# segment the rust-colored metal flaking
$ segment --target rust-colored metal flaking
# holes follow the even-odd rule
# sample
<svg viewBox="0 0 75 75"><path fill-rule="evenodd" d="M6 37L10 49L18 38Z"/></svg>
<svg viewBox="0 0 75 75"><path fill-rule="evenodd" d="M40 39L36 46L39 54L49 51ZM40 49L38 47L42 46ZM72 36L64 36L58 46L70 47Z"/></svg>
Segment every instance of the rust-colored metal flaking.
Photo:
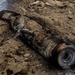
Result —
<svg viewBox="0 0 75 75"><path fill-rule="evenodd" d="M7 21L10 25L11 28L14 29L15 33L16 31L16 34L20 35L23 39L25 41L31 46L39 53L47 59L49 60L51 57L55 57L53 59L54 62L56 60L60 67L63 67L61 68L66 69L72 66L75 62L75 48L73 44L69 42L68 43L63 40L63 38L67 37L64 35L64 29L63 31L60 29L63 29L59 27L59 30L54 24L52 21L50 22L49 18L42 16L36 13L33 13L33 14L29 12L25 15L27 16L24 15L24 16L14 12L10 11L1 11L1 15L0 18L5 21ZM37 21L34 21L35 19ZM69 36L69 35L67 36L68 38ZM73 41L72 38L71 40ZM32 20L33 18L34 20Z"/></svg>

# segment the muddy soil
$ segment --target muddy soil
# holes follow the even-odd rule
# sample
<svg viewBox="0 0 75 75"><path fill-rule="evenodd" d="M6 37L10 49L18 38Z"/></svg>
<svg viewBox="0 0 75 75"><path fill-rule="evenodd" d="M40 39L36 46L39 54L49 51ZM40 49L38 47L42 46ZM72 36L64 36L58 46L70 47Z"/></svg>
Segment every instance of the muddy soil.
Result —
<svg viewBox="0 0 75 75"><path fill-rule="evenodd" d="M49 63L45 62L47 61L37 53L30 47L24 42L22 42L21 38L14 38L15 33L9 29L8 24L8 23L1 21L0 22L0 75L64 75L63 72L63 70L61 70L53 65L54 64ZM75 1L73 0L59 0L59 2L55 3L55 1L51 0L39 0L39 3L38 0L1 0L3 1L1 5L0 10L8 9L9 10L14 10L12 11L18 12L23 15L24 13L25 15L26 10L33 11L34 13L34 11L42 15L48 16L49 18L53 20L60 26L60 25L65 28L66 25L70 25L74 26L75 22ZM3 8L3 4L5 5ZM68 31L70 31L69 29ZM49 66L47 65L49 64Z"/></svg>

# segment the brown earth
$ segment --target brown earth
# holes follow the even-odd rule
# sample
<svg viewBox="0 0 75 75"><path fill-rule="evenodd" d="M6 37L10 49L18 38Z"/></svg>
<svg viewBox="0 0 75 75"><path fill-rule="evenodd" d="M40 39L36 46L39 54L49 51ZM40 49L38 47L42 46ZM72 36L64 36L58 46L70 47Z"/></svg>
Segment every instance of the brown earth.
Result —
<svg viewBox="0 0 75 75"><path fill-rule="evenodd" d="M17 38L15 39L12 37L15 33L11 31L8 27L8 24L6 22L0 21L0 75L63 75L63 72L54 66L50 63L50 66L48 66L46 60L45 60L38 54L32 49L20 40L20 38ZM73 0L59 0L59 1L56 0L54 1L48 0L38 0L41 1L42 2L36 2L34 1L39 1L37 0L7 0L7 5L8 3L7 8L8 10L12 10L18 12L22 14L25 14L26 10L33 11L37 12L38 13L46 16L53 20L60 26L61 25L64 29L66 26L67 25L74 26L75 22L75 1ZM71 31L69 30L68 30L69 32ZM58 1L57 2L55 2L55 1Z"/></svg>

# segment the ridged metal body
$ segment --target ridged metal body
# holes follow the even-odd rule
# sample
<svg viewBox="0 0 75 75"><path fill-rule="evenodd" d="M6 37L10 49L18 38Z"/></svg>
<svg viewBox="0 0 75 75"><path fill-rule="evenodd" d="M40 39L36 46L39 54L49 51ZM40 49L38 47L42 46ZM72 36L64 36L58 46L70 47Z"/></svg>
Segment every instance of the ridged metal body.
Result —
<svg viewBox="0 0 75 75"><path fill-rule="evenodd" d="M25 27L24 27L22 31L22 35L24 40L27 41L28 44L30 45L38 52L46 58L48 58L52 56L52 52L54 49L58 44L54 39L53 41L54 37L53 39L49 36L46 34L45 33L45 32L42 27L42 26L39 25L39 24L32 20L28 20L28 23L26 20L27 24L25 24ZM34 33L30 35L31 34L26 34L23 30L26 29L32 32Z"/></svg>
<svg viewBox="0 0 75 75"><path fill-rule="evenodd" d="M8 22L10 26L15 32L17 35L17 36L20 35L23 39L23 40L29 44L31 46L39 53L46 58L49 59L49 58L54 56L53 61L57 60L56 61L59 65L61 67L64 69L66 69L72 66L73 64L74 66L75 60L75 49L74 44L70 43L68 43L64 42L61 38L60 41L58 37L55 36L57 35L52 34L51 30L46 28L46 26L38 24L36 21L32 20L27 17L23 15L21 15L17 13L10 11L4 11L0 12L0 18L3 20Z"/></svg>

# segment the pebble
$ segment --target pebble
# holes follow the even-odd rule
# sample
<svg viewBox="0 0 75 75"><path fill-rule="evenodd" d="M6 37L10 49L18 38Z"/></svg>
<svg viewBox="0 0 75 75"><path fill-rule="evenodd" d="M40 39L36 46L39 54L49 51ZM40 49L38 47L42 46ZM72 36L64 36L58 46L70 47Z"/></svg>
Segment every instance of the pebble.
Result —
<svg viewBox="0 0 75 75"><path fill-rule="evenodd" d="M29 62L31 60L29 58L25 58L24 60L25 62Z"/></svg>
<svg viewBox="0 0 75 75"><path fill-rule="evenodd" d="M23 55L26 57L30 57L30 54L26 53L28 54Z"/></svg>
<svg viewBox="0 0 75 75"><path fill-rule="evenodd" d="M69 19L73 19L73 15L69 15L68 17Z"/></svg>
<svg viewBox="0 0 75 75"><path fill-rule="evenodd" d="M22 50L17 50L16 53L18 55L24 55L25 52Z"/></svg>

